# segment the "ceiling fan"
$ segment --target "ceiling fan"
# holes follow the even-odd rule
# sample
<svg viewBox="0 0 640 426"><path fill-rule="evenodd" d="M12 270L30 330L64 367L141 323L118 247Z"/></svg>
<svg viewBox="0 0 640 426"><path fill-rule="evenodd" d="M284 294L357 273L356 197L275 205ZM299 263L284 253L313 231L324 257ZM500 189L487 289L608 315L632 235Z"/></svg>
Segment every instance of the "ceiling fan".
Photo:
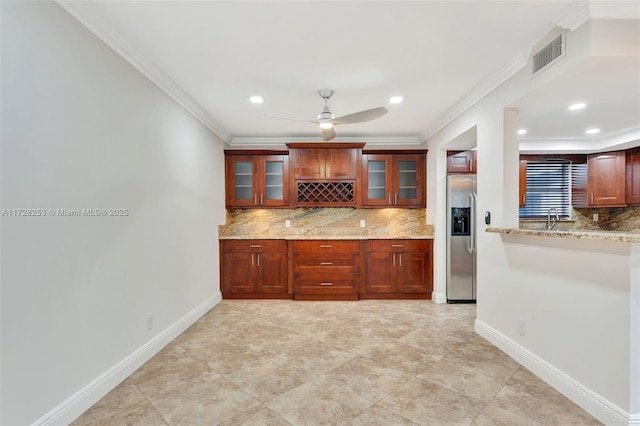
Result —
<svg viewBox="0 0 640 426"><path fill-rule="evenodd" d="M337 117L329 110L328 101L335 91L329 89L320 89L319 94L325 102L322 112L318 114L316 120L300 120L274 116L274 117L284 119L295 121L303 121L318 124L321 129L323 140L328 141L336 137L334 126L340 124L350 124L366 122L376 119L384 115L389 111L384 107L379 107L350 114L335 118Z"/></svg>

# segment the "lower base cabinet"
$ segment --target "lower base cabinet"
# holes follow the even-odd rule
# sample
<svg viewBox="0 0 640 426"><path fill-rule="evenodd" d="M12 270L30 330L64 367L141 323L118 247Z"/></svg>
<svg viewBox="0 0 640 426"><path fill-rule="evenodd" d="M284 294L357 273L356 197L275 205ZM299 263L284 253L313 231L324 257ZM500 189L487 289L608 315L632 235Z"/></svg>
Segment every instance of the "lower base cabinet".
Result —
<svg viewBox="0 0 640 426"><path fill-rule="evenodd" d="M358 300L358 294L360 286L361 266L361 242L356 240L350 241L338 240L306 240L304 241L293 241L290 267L294 293L297 300Z"/></svg>
<svg viewBox="0 0 640 426"><path fill-rule="evenodd" d="M348 300L371 299L430 299L433 288L432 257L433 240L410 240L220 240L221 277L222 298L293 298L297 300Z"/></svg>
<svg viewBox="0 0 640 426"><path fill-rule="evenodd" d="M432 279L432 240L367 240L365 244L365 286L360 298L421 298L430 299L433 288Z"/></svg>
<svg viewBox="0 0 640 426"><path fill-rule="evenodd" d="M221 248L221 290L223 298L291 298L288 292L288 276L287 272L288 250L287 242L283 240L222 240L220 244Z"/></svg>

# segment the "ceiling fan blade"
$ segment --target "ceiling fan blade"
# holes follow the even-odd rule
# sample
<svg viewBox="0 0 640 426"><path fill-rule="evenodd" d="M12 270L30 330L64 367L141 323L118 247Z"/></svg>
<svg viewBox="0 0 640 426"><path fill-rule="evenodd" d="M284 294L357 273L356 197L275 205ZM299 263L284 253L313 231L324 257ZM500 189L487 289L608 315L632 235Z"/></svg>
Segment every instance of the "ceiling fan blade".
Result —
<svg viewBox="0 0 640 426"><path fill-rule="evenodd" d="M331 122L335 124L343 124L358 123L370 121L378 118L386 114L389 111L384 107L380 107L371 109L358 112L335 118Z"/></svg>
<svg viewBox="0 0 640 426"><path fill-rule="evenodd" d="M328 141L334 138L335 138L336 134L335 129L332 127L327 129L322 129L322 136L324 141Z"/></svg>

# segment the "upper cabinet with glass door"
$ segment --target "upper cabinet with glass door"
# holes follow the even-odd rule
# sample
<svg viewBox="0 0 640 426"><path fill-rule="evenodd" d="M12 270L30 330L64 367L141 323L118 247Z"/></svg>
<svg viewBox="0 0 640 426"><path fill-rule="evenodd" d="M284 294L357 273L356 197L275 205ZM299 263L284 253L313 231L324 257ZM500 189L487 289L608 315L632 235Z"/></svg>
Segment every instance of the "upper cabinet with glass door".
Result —
<svg viewBox="0 0 640 426"><path fill-rule="evenodd" d="M270 151L268 155L256 152L252 155L246 151L226 151L226 208L272 207L289 207L289 158L286 153Z"/></svg>
<svg viewBox="0 0 640 426"><path fill-rule="evenodd" d="M362 193L362 207L369 207L426 207L425 178L425 158L426 150L405 151L401 154L382 151L372 151L363 152L362 180L363 184Z"/></svg>

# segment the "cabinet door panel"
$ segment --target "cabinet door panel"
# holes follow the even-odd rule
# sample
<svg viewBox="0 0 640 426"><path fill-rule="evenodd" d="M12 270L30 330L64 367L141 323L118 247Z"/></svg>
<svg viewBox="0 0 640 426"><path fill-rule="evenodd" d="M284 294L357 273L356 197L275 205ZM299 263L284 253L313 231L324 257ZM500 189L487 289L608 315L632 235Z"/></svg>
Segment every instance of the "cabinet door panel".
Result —
<svg viewBox="0 0 640 426"><path fill-rule="evenodd" d="M252 253L225 253L223 256L223 263L222 267L223 273L222 280L224 293L251 293L256 291L256 287L255 268L251 265L256 263L256 254Z"/></svg>
<svg viewBox="0 0 640 426"><path fill-rule="evenodd" d="M375 154L368 154L363 156L363 179L362 204L366 206L387 206L392 204L392 191L391 187L392 183L392 165L391 156Z"/></svg>
<svg viewBox="0 0 640 426"><path fill-rule="evenodd" d="M323 179L325 176L325 149L296 149L294 152L294 179L309 180Z"/></svg>
<svg viewBox="0 0 640 426"><path fill-rule="evenodd" d="M426 277L428 261L428 253L398 253L396 262L398 291L406 293L424 293L432 290L428 287Z"/></svg>
<svg viewBox="0 0 640 426"><path fill-rule="evenodd" d="M266 156L261 159L261 176L262 178L260 192L260 205L273 207L278 206L289 206L289 161L288 156Z"/></svg>
<svg viewBox="0 0 640 426"><path fill-rule="evenodd" d="M626 164L626 203L629 205L640 206L640 148L635 148L627 151Z"/></svg>
<svg viewBox="0 0 640 426"><path fill-rule="evenodd" d="M267 253L257 253L256 265L258 269L258 276L257 291L264 293L286 293L288 288L287 261L287 253Z"/></svg>
<svg viewBox="0 0 640 426"><path fill-rule="evenodd" d="M527 187L526 184L527 164L527 160L520 160L519 173L519 207L526 207L526 191Z"/></svg>
<svg viewBox="0 0 640 426"><path fill-rule="evenodd" d="M424 207L426 195L425 184L425 180L424 155L397 155L394 157L393 170L393 205L411 207Z"/></svg>
<svg viewBox="0 0 640 426"><path fill-rule="evenodd" d="M447 154L447 173L453 174L458 173L475 173L477 168L476 165L475 151L449 151Z"/></svg>
<svg viewBox="0 0 640 426"><path fill-rule="evenodd" d="M589 155L588 160L588 185L589 199L588 201L591 206L617 206L624 205L626 192L625 187L625 155L624 151L606 153Z"/></svg>
<svg viewBox="0 0 640 426"><path fill-rule="evenodd" d="M357 149L328 149L326 152L326 164L325 175L326 179L341 180L351 180L356 179Z"/></svg>
<svg viewBox="0 0 640 426"><path fill-rule="evenodd" d="M392 293L397 291L397 289L393 272L392 257L397 257L397 254L374 252L366 254L366 280L365 289L367 293Z"/></svg>
<svg viewBox="0 0 640 426"><path fill-rule="evenodd" d="M226 190L227 206L238 207L247 207L256 205L256 191L258 176L256 165L252 158L248 157L226 157L227 179L227 186Z"/></svg>

